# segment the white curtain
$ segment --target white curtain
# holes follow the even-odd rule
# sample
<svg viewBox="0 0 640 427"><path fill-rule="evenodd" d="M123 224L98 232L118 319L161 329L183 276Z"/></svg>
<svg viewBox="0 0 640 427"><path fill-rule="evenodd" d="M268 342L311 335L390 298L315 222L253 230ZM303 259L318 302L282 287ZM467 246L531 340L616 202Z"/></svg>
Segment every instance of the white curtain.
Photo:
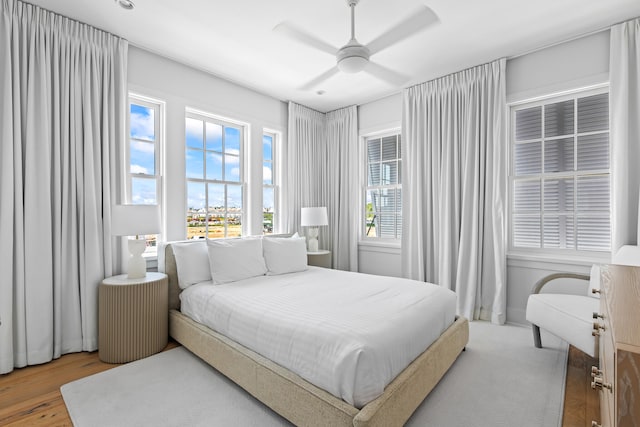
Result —
<svg viewBox="0 0 640 427"><path fill-rule="evenodd" d="M435 283L454 290L458 297L457 313L471 319L484 319L500 324L506 321L505 197L507 183L506 166L507 148L505 134L505 59L470 69L406 89L403 93L402 150L403 156L402 187L403 196L402 265L404 275L409 278Z"/></svg>
<svg viewBox="0 0 640 427"><path fill-rule="evenodd" d="M637 238L638 228L638 194L640 186L640 119L640 19L635 19L612 27L610 37L610 130L612 157L612 187L613 191L612 200L613 210L612 251L613 255L622 245L634 245L640 242Z"/></svg>
<svg viewBox="0 0 640 427"><path fill-rule="evenodd" d="M332 244L333 267L342 270L357 271L359 214L359 192L358 187L359 177L357 107L353 106L326 113L327 177L329 191L327 203L330 237Z"/></svg>
<svg viewBox="0 0 640 427"><path fill-rule="evenodd" d="M302 207L325 206L327 188L324 184L325 166L325 131L326 119L325 114L289 101L288 114L287 158L284 162L287 166L287 178L283 184L287 209L283 210L283 220L286 231L303 233L300 224L300 211ZM319 236L319 247L327 248L327 233L322 230Z"/></svg>
<svg viewBox="0 0 640 427"><path fill-rule="evenodd" d="M300 223L300 211L302 207L327 206L329 225L320 228L319 247L332 251L333 267L346 270L357 270L357 175L357 147L357 111L355 106L345 108L324 114L301 105L289 102L287 154L287 178L284 189L285 197L288 209L284 212L283 221L287 230L303 233Z"/></svg>
<svg viewBox="0 0 640 427"><path fill-rule="evenodd" d="M0 374L18 367L46 362L65 353L97 349L97 288L103 278L112 274L119 256L110 234L110 208L119 183L118 160L125 129L127 42L109 34L20 1L0 0L0 205Z"/></svg>

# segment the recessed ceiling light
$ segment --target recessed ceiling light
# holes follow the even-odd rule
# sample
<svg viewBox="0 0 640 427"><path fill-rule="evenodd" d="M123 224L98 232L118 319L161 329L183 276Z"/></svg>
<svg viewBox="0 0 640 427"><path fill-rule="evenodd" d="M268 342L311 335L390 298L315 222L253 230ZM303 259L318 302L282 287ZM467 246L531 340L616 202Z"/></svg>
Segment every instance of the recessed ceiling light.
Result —
<svg viewBox="0 0 640 427"><path fill-rule="evenodd" d="M124 9L128 10L132 10L135 6L134 2L131 0L113 0Z"/></svg>

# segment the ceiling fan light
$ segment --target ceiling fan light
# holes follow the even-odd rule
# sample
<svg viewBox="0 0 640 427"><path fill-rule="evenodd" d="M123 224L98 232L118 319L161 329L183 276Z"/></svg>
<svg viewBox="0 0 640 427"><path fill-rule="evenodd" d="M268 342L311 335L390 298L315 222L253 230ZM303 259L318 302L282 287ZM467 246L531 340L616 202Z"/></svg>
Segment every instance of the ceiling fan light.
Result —
<svg viewBox="0 0 640 427"><path fill-rule="evenodd" d="M340 70L347 73L356 73L362 71L369 61L370 54L368 49L364 46L360 44L353 38L350 42L339 50L337 56L337 65Z"/></svg>
<svg viewBox="0 0 640 427"><path fill-rule="evenodd" d="M132 10L135 6L133 0L115 0L116 4L117 4L126 10Z"/></svg>
<svg viewBox="0 0 640 427"><path fill-rule="evenodd" d="M368 63L368 59L364 57L358 56L351 56L345 57L340 59L337 64L338 68L342 71L348 73L356 73L362 71Z"/></svg>

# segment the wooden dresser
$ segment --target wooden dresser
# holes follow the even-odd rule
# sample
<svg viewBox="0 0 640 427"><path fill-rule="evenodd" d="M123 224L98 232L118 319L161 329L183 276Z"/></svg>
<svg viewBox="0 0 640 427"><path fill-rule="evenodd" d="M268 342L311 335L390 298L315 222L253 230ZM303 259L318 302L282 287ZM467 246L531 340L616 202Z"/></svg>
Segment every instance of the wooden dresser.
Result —
<svg viewBox="0 0 640 427"><path fill-rule="evenodd" d="M601 420L593 421L592 426L615 427L640 427L640 267L632 267L613 265L602 266L600 301L600 313L594 313L594 335L599 335L599 367L592 367L592 388L600 390Z"/></svg>

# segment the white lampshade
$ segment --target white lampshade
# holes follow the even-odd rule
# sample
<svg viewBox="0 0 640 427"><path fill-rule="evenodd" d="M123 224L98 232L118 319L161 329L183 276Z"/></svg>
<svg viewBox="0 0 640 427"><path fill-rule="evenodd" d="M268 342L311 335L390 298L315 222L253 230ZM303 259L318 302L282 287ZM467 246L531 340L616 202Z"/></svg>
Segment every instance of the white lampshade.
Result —
<svg viewBox="0 0 640 427"><path fill-rule="evenodd" d="M112 234L118 236L134 236L159 233L160 229L160 213L159 206L155 205L114 205L112 208ZM145 251L146 243L145 239L136 240L129 239L127 242L130 255L127 270L129 279L136 279L145 277L146 273L146 263L142 257L142 253Z"/></svg>
<svg viewBox="0 0 640 427"><path fill-rule="evenodd" d="M301 226L319 226L328 225L328 218L327 211L326 207L308 207L301 209Z"/></svg>
<svg viewBox="0 0 640 427"><path fill-rule="evenodd" d="M158 205L114 205L112 208L112 234L118 236L127 236L152 234L156 234L160 232L160 211Z"/></svg>

